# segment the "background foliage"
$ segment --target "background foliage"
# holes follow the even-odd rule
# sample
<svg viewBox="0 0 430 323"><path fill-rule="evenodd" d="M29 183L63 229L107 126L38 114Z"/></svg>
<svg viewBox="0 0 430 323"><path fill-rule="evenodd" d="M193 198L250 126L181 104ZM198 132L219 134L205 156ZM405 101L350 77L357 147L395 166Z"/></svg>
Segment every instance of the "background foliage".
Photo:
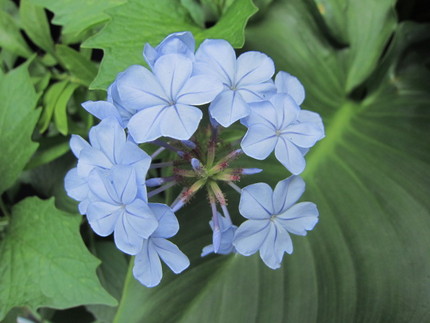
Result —
<svg viewBox="0 0 430 323"><path fill-rule="evenodd" d="M21 0L19 5L10 0L0 0L0 207L0 321L15 322L18 315L37 322L430 322L430 260L428 249L430 242L430 140L429 13L420 1L368 0L361 1L311 0L199 0L129 0L89 1ZM203 195L178 214L181 230L176 241L190 258L192 267L179 276L167 273L160 286L149 290L134 280L129 269L131 260L116 250L111 240L94 238L82 217L77 214L76 204L65 195L62 178L75 161L68 149L69 133L85 136L95 121L79 106L82 101L106 98L104 90L119 72L131 64L143 64L141 53L145 41L155 45L170 32L191 30L199 42L206 38L225 38L236 47L265 52L273 58L277 67L299 77L307 90L304 107L322 114L327 136L307 156L307 168L303 176L308 185L304 199L316 202L320 212L320 222L310 236L293 238L295 251L276 272L266 268L257 256L199 257L201 248L209 242L208 209ZM270 159L262 162L248 161L251 167L265 168L257 179L273 184L289 175L277 162ZM231 211L239 198L230 192Z"/></svg>

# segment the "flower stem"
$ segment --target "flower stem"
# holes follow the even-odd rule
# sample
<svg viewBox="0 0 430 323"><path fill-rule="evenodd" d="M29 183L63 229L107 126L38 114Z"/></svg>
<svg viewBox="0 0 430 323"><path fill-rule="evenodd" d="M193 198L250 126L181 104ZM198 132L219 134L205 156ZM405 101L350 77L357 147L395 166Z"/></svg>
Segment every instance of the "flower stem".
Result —
<svg viewBox="0 0 430 323"><path fill-rule="evenodd" d="M172 181L168 183L156 189L155 189L148 193L148 199L168 189L176 184L176 181Z"/></svg>

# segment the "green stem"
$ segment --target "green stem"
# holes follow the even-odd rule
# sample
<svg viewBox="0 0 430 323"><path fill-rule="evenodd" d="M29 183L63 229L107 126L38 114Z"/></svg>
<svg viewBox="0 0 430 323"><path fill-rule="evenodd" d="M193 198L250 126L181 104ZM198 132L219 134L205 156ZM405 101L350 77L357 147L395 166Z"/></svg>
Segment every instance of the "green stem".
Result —
<svg viewBox="0 0 430 323"><path fill-rule="evenodd" d="M4 221L8 222L10 217L10 214L5 205L2 198L0 196L0 209L2 213L3 213L6 218L6 220Z"/></svg>
<svg viewBox="0 0 430 323"><path fill-rule="evenodd" d="M133 272L134 261L134 257L131 257L129 264L128 270L125 278L122 292L121 297L115 316L113 320L113 323L121 323L122 312L124 311L124 307L127 302L128 291L130 287L130 283L134 281Z"/></svg>

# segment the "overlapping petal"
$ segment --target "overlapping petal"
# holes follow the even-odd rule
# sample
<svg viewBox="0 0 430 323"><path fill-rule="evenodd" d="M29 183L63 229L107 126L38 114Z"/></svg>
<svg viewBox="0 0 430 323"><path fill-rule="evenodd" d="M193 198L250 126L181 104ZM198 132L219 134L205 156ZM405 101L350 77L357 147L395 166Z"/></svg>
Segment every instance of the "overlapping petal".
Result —
<svg viewBox="0 0 430 323"><path fill-rule="evenodd" d="M237 251L242 255L247 256L251 255L255 253L260 249L264 242L270 230L270 221L264 220L249 220L242 223L236 231L234 238L233 244Z"/></svg>
<svg viewBox="0 0 430 323"><path fill-rule="evenodd" d="M276 220L288 231L297 235L305 235L308 233L306 231L312 230L318 221L319 213L315 204L311 202L302 202L292 206L281 214L277 216Z"/></svg>
<svg viewBox="0 0 430 323"><path fill-rule="evenodd" d="M239 211L241 215L248 219L259 220L268 220L273 213L273 209L272 196L273 192L271 188L268 184L264 183L257 183L247 186L242 189L240 202L239 205Z"/></svg>
<svg viewBox="0 0 430 323"><path fill-rule="evenodd" d="M225 90L216 97L211 103L209 109L211 116L220 124L225 127L229 127L232 123L249 115L250 110L248 105L243 99L241 95L238 91L229 90Z"/></svg>
<svg viewBox="0 0 430 323"><path fill-rule="evenodd" d="M275 156L282 164L286 168L293 174L296 175L302 173L306 166L306 162L302 153L297 146L296 146L287 139L282 136L277 142L275 149Z"/></svg>
<svg viewBox="0 0 430 323"><path fill-rule="evenodd" d="M275 84L277 89L277 93L284 93L289 95L293 98L297 105L301 105L303 103L305 96L305 91L303 86L299 80L295 77L288 73L283 71L277 73L275 80Z"/></svg>
<svg viewBox="0 0 430 323"><path fill-rule="evenodd" d="M153 287L159 284L162 278L162 268L160 259L156 250L153 245L151 240L145 240L143 244L141 252L136 255L133 270L133 275L139 282L148 287Z"/></svg>
<svg viewBox="0 0 430 323"><path fill-rule="evenodd" d="M275 72L275 68L272 59L265 54L255 51L249 51L240 55L237 60L236 69L236 78L235 83L238 88L244 87L265 82L271 78Z"/></svg>
<svg viewBox="0 0 430 323"><path fill-rule="evenodd" d="M274 213L279 214L283 212L292 206L301 197L305 190L305 183L300 176L292 176L277 183L273 193L273 197Z"/></svg>
<svg viewBox="0 0 430 323"><path fill-rule="evenodd" d="M241 142L241 147L244 153L249 156L258 160L262 160L268 157L273 150L274 150L278 140L278 138L274 129L264 124L255 124L250 127Z"/></svg>
<svg viewBox="0 0 430 323"><path fill-rule="evenodd" d="M260 248L260 257L268 267L272 269L278 269L281 265L282 259L285 252L291 254L293 250L292 242L288 232L281 227L277 224L272 221L269 225L269 229L267 235Z"/></svg>

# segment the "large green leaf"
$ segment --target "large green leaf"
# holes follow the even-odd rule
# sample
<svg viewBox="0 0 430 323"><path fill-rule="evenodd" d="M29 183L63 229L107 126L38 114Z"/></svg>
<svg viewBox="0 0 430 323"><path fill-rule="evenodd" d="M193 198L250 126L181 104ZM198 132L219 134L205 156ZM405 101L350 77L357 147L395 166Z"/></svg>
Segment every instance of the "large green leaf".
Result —
<svg viewBox="0 0 430 323"><path fill-rule="evenodd" d="M117 6L126 0L64 0L60 1L54 0L29 0L33 3L47 8L55 14L53 21L53 23L63 26L62 34L65 35L71 39L76 39L89 29L108 20L110 18L103 12L106 10Z"/></svg>
<svg viewBox="0 0 430 323"><path fill-rule="evenodd" d="M251 0L236 0L225 12L216 25L208 29L202 29L192 20L187 11L181 4L179 0L131 0L126 3L108 12L112 19L102 31L86 41L82 46L103 49L104 55L98 74L91 86L95 89L105 89L114 79L117 74L131 65L136 64L144 64L142 53L144 43L149 42L154 46L170 33L181 31L192 31L198 43L207 38L223 38L228 40L236 47L242 47L244 40L244 27L250 16L255 13L256 9Z"/></svg>
<svg viewBox="0 0 430 323"><path fill-rule="evenodd" d="M210 241L210 232L204 217L209 218L210 211L203 195L193 200L194 205L179 212L181 230L176 242L191 259L191 268L177 277L166 270L161 286L150 289L143 287L129 274L126 278L124 292L114 322L383 322L430 322L430 284L428 247L430 243L430 201L427 196L430 189L429 96L430 73L425 64L430 43L430 27L404 23L396 25L394 38L385 56L381 44L386 42L387 34L379 32L383 27L363 28L361 37L376 40L354 48L341 48L332 42L331 35L326 32L324 19L330 18L316 15L313 3L299 0L289 0L273 4L263 22L248 29L248 49L264 51L273 57L277 66L299 76L307 90L306 108L319 112L324 117L326 136L307 156L307 168L303 176L308 185L303 200L316 202L320 212L320 223L307 237L293 237L294 253L286 256L282 268L274 271L266 268L258 256L211 256L206 259L199 259L200 249ZM264 172L252 178L273 184L287 176L286 171L273 159L259 162L242 161L253 167L264 168ZM363 59L366 51L374 62L366 67L367 71L359 77L353 66ZM366 18L369 24L381 24L380 18L388 9L382 6ZM229 191L229 207L236 222L240 221L237 212L238 196ZM349 78L361 83L360 92L349 93L346 82ZM353 23L344 39L352 45L353 29L360 27ZM242 187L250 182L242 181Z"/></svg>
<svg viewBox="0 0 430 323"><path fill-rule="evenodd" d="M4 239L0 245L0 320L4 317L10 309L16 306L26 306L34 310L43 306L58 308L65 308L85 304L98 304L115 305L115 301L100 285L95 270L100 262L88 252L80 236L79 229L81 217L68 214L55 208L53 199L44 201L35 197L26 199L15 206L12 211L11 221Z"/></svg>
<svg viewBox="0 0 430 323"><path fill-rule="evenodd" d="M27 69L27 63L6 75L0 79L0 148L1 152L0 157L0 194L13 185L23 168L37 148L37 144L31 141L31 136L39 115L39 111L35 109L38 98L30 79Z"/></svg>

